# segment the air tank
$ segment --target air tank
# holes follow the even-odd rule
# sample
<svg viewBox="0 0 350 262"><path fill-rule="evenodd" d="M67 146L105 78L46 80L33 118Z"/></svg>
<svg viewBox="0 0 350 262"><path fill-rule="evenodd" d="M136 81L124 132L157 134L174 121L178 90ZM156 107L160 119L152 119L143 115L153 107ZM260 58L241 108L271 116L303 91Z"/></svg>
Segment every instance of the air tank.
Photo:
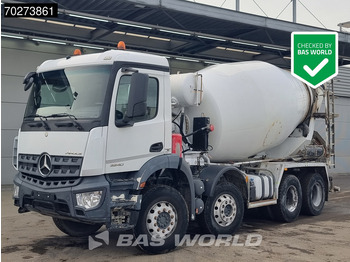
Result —
<svg viewBox="0 0 350 262"><path fill-rule="evenodd" d="M210 156L212 161L221 162L241 160L246 159L266 150L273 148L284 142L287 138L306 117L313 101L311 90L292 76L289 72L267 63L258 61L244 62L215 65L204 69L192 74L175 75L171 76L171 80L173 100L173 106L183 107L188 120L188 127L192 129L193 118L202 116L209 117L211 122L215 127L214 131L209 134Z"/></svg>

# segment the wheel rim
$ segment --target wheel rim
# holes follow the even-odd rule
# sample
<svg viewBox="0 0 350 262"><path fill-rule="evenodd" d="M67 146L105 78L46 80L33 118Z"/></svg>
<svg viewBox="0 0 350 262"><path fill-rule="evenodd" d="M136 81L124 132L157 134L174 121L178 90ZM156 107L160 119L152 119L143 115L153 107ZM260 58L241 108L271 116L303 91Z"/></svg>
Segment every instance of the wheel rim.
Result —
<svg viewBox="0 0 350 262"><path fill-rule="evenodd" d="M321 186L318 182L314 184L311 191L311 198L312 204L316 207L317 207L321 204L322 200L322 195L323 195L322 191L323 191Z"/></svg>
<svg viewBox="0 0 350 262"><path fill-rule="evenodd" d="M286 196L286 207L289 212L294 212L296 209L298 204L298 200L299 200L297 188L293 185L288 188Z"/></svg>
<svg viewBox="0 0 350 262"><path fill-rule="evenodd" d="M236 216L237 208L235 199L230 195L228 194L224 194L219 196L214 204L214 218L217 224L224 227L229 226L234 220Z"/></svg>
<svg viewBox="0 0 350 262"><path fill-rule="evenodd" d="M176 210L173 205L168 202L162 201L153 205L149 210L147 214L146 221L146 226L149 233L153 238L160 238L164 239L171 235L176 228L177 220L177 215Z"/></svg>

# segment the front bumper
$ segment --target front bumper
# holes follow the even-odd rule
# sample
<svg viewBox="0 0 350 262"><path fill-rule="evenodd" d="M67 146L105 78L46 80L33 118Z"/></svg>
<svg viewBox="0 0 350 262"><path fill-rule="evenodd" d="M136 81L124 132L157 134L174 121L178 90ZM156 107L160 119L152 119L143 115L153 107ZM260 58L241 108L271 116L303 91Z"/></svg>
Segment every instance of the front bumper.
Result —
<svg viewBox="0 0 350 262"><path fill-rule="evenodd" d="M130 180L120 179L111 179L109 175L104 175L89 177L82 177L71 179L56 179L50 180L35 176L18 173L15 177L14 184L19 186L18 198L14 198L14 204L19 207L19 213L31 211L39 212L44 215L86 223L102 223L112 230L126 230L131 229L136 225L139 211L141 207L141 196L134 189L134 182ZM87 210L78 206L76 198L76 193L91 192L92 191L103 191L102 196L99 204L94 208ZM124 182L129 181L129 183Z"/></svg>

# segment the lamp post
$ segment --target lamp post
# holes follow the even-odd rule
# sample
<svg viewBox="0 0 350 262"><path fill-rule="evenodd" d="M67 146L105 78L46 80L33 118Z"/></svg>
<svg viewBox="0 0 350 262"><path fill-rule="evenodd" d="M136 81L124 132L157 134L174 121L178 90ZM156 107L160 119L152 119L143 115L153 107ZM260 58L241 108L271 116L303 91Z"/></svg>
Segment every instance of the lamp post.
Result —
<svg viewBox="0 0 350 262"><path fill-rule="evenodd" d="M293 0L293 23L296 23L297 19L297 10L296 12L297 7L296 9L297 4L297 0Z"/></svg>
<svg viewBox="0 0 350 262"><path fill-rule="evenodd" d="M350 28L350 21L341 23L338 24L339 28L339 31L342 32L347 32L342 29L345 28Z"/></svg>

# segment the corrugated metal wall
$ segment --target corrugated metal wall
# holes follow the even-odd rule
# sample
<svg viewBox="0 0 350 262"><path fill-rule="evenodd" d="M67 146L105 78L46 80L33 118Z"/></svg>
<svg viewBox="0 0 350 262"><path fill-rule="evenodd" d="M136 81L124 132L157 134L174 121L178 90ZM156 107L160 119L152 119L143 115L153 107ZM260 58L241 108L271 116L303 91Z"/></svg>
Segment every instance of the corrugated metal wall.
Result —
<svg viewBox="0 0 350 262"><path fill-rule="evenodd" d="M339 115L335 120L335 155L336 156L335 163L335 168L329 169L333 173L349 173L350 167L350 66L343 66L339 68L338 76L333 79L334 84L335 102L335 113ZM325 125L324 120L320 119L316 121L316 130L325 138ZM320 110L324 113L324 104Z"/></svg>
<svg viewBox="0 0 350 262"><path fill-rule="evenodd" d="M336 78L334 80L334 89L335 95L343 97L350 97L350 66L341 66L343 67L339 67L338 74Z"/></svg>
<svg viewBox="0 0 350 262"><path fill-rule="evenodd" d="M28 94L23 91L23 78L27 72L34 71L39 64L46 60L60 58L73 53L74 48L72 47L49 44L42 44L38 45L32 41L2 38L2 52L1 61L2 65L1 86L1 104L2 108L1 131L1 139L2 143L1 154L1 179L2 184L11 184L15 171L12 166L12 152L13 140L16 135L21 124L22 119ZM350 67L339 67L339 74L335 79L334 83L335 87L335 94L339 97L335 102L336 107L335 109L339 116L336 120L336 168L331 172L348 173L350 169ZM198 63L193 63L182 61L170 61L170 65L172 69L171 73L196 71L200 69L205 65ZM317 126L320 131L324 129L324 122L318 121ZM97 52L92 50L86 50L89 52Z"/></svg>
<svg viewBox="0 0 350 262"><path fill-rule="evenodd" d="M341 173L349 173L350 167L350 65L339 67L339 71L337 76L334 80L334 92L336 96L335 103L335 113L340 115L335 121L335 135L336 141L335 146L336 162L336 166L334 172Z"/></svg>

